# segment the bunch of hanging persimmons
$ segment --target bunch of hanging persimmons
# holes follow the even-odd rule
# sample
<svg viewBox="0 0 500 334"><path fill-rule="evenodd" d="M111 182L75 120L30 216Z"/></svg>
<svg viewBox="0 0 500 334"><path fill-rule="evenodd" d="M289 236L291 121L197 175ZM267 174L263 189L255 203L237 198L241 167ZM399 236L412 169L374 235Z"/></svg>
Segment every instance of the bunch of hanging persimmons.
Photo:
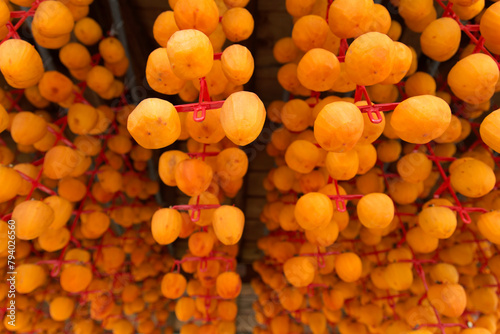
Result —
<svg viewBox="0 0 500 334"><path fill-rule="evenodd" d="M178 94L185 102L200 98L198 103L184 106L183 110L162 99L145 99L136 106L127 102L123 80L131 61L119 39L104 35L98 23L87 15L92 1L2 0L0 4L0 70L9 88L0 91L0 129L2 136L0 151L2 189L0 193L0 256L3 270L0 292L1 332L32 333L100 333L108 331L118 334L173 332L173 328L166 326L170 316L190 323L182 326L182 333L234 333L237 308L234 300L241 290L241 278L235 273L237 244L243 232L244 216L240 208L221 204L238 193L248 166L248 157L238 146L250 143L259 135L265 120L265 106L255 94L241 90L253 73L253 57L246 47L236 44L221 50L226 38L234 42L247 39L253 31L253 18L244 7L248 1L170 1L173 10L162 13L154 24L154 35L161 47L151 53L145 70L150 87L162 94ZM192 199L185 205L161 209L153 197L160 190L155 170L163 183L177 188ZM45 69L40 49L58 49L62 71ZM170 149L161 155L158 168L149 164L154 150L167 147L177 140L187 140L187 152ZM183 259L174 259L167 246L179 237L188 239L189 249ZM21 38L30 15L32 19L30 27L36 47ZM180 273L181 269L191 277L189 281ZM12 272L16 280L8 280Z"/></svg>
<svg viewBox="0 0 500 334"><path fill-rule="evenodd" d="M268 118L276 125L266 152L275 159L276 167L269 171L263 185L269 193L260 218L270 232L257 243L265 256L253 264L261 278L251 281L258 298L254 305L258 326L253 333L389 333L443 333L484 334L499 333L500 257L497 246L500 242L500 110L496 110L494 95L499 90L500 2L487 6L480 0L455 0L451 1L409 0L391 1L392 17L387 8L370 0L301 1L286 0L286 9L295 20L291 36L278 40L274 47L274 57L282 65L277 75L279 82L290 94L288 101L274 101L267 108ZM416 38L406 38L408 46L398 41L404 30L411 30Z"/></svg>

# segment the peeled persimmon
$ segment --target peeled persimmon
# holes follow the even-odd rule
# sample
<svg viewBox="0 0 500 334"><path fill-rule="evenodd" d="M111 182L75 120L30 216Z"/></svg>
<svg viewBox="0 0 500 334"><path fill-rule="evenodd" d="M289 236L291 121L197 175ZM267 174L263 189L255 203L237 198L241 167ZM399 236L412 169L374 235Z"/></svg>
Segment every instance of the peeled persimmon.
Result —
<svg viewBox="0 0 500 334"><path fill-rule="evenodd" d="M429 95L422 95L409 98L400 103L395 109L390 120L390 123L396 134L402 139L408 142L416 144L425 144L442 135L448 127L451 121L451 110L449 105L443 100L437 97Z"/></svg>
<svg viewBox="0 0 500 334"><path fill-rule="evenodd" d="M84 17L76 21L74 28L74 33L76 38L83 44L88 46L96 44L101 38L103 34L102 29L98 23L93 19L89 17Z"/></svg>
<svg viewBox="0 0 500 334"><path fill-rule="evenodd" d="M371 0L337 0L329 7L329 25L332 32L340 38L355 38L369 31L373 21L372 14L374 10L374 2Z"/></svg>
<svg viewBox="0 0 500 334"><path fill-rule="evenodd" d="M43 167L44 167L43 172L46 176L52 179L58 180L68 176L74 171L80 161L83 157L75 150L69 147L65 146L55 146L48 151L47 152L44 160Z"/></svg>
<svg viewBox="0 0 500 334"><path fill-rule="evenodd" d="M214 144L220 142L225 136L225 134L220 121L220 109L211 110L206 116L204 120L200 122L193 119L192 113L189 113L185 122L185 127L186 127L190 137L198 142L206 144Z"/></svg>
<svg viewBox="0 0 500 334"><path fill-rule="evenodd" d="M301 84L305 87L314 91L326 91L332 88L333 85L340 75L340 65L337 58L334 53L320 48L314 48L307 51L298 64L297 71L297 76Z"/></svg>
<svg viewBox="0 0 500 334"><path fill-rule="evenodd" d="M212 236L207 232L197 232L192 234L189 238L188 242L188 246L191 253L195 256L208 256L212 250L214 245L214 240Z"/></svg>
<svg viewBox="0 0 500 334"><path fill-rule="evenodd" d="M357 173L359 168L359 159L357 151L355 149L340 153L334 152L328 152L325 161L325 165L327 169L329 174L333 179L338 180L349 180L353 178Z"/></svg>
<svg viewBox="0 0 500 334"><path fill-rule="evenodd" d="M220 120L226 136L234 143L241 146L247 145L256 139L259 135L264 125L266 113L263 103L256 94L250 92L242 91L231 94L225 101L220 112Z"/></svg>
<svg viewBox="0 0 500 334"><path fill-rule="evenodd" d="M237 243L241 238L243 231L245 218L243 212L239 208L231 206L223 205L215 210L213 216L213 226L215 234L222 243L226 245L233 245Z"/></svg>
<svg viewBox="0 0 500 334"><path fill-rule="evenodd" d="M347 282L354 282L358 280L361 276L362 272L362 264L361 260L357 254L350 252L346 252L348 253L343 253L335 257L335 269L337 274L342 281Z"/></svg>
<svg viewBox="0 0 500 334"><path fill-rule="evenodd" d="M209 165L204 161L197 159L186 159L188 160L183 160L178 163L175 168L175 179L177 187L184 193L189 196L195 196L199 195L208 189L212 180L213 175L213 171L210 165Z"/></svg>
<svg viewBox="0 0 500 334"><path fill-rule="evenodd" d="M393 63L392 68L389 74L380 84L396 84L400 82L407 74L412 74L411 70L413 57L412 54L412 49L404 44L399 42L394 42L395 55ZM414 73L417 67L413 71Z"/></svg>
<svg viewBox="0 0 500 334"><path fill-rule="evenodd" d="M489 147L497 152L500 152L500 109L498 110L492 111L489 115L485 117L481 123L480 128L480 134L481 138Z"/></svg>
<svg viewBox="0 0 500 334"><path fill-rule="evenodd" d="M432 170L432 162L425 154L418 152L412 152L412 153L405 155L398 160L397 165L397 169L399 174L403 180L413 183L417 183L425 180L430 174Z"/></svg>
<svg viewBox="0 0 500 334"><path fill-rule="evenodd" d="M460 44L461 34L460 26L458 24L454 19L447 17L441 18L434 21L427 26L420 37L420 43L422 47L422 52L434 60L441 62L443 62L451 58L458 50Z"/></svg>
<svg viewBox="0 0 500 334"><path fill-rule="evenodd" d="M42 201L32 200L33 201L20 202L14 209L12 215L12 219L16 221L16 237L23 240L31 240L41 235L52 223L55 217L53 209Z"/></svg>
<svg viewBox="0 0 500 334"><path fill-rule="evenodd" d="M449 238L454 232L457 226L457 220L456 215L450 208L439 206L432 206L425 208L419 213L418 218L418 223L424 232L429 235L436 238L443 239Z"/></svg>
<svg viewBox="0 0 500 334"><path fill-rule="evenodd" d="M160 93L170 95L179 93L184 86L186 82L185 80L181 79L174 74L167 54L166 48L159 48L150 53L146 66L146 78L151 88Z"/></svg>
<svg viewBox="0 0 500 334"><path fill-rule="evenodd" d="M175 108L170 102L156 98L150 98L140 102L128 117L127 124L127 128L134 139L143 147L149 149L156 149L165 147L173 143L180 136L181 126L179 117Z"/></svg>
<svg viewBox="0 0 500 334"><path fill-rule="evenodd" d="M254 70L254 60L252 55L250 51L245 47L237 44L233 44L225 49L224 50L221 56L222 71L229 81L236 85L241 85L245 84L249 81L253 74Z"/></svg>
<svg viewBox="0 0 500 334"><path fill-rule="evenodd" d="M174 18L174 11L166 11L158 15L154 23L153 28L153 34L155 39L158 44L164 48L166 47L168 41L173 33L179 30Z"/></svg>
<svg viewBox="0 0 500 334"><path fill-rule="evenodd" d="M187 283L185 277L178 273L167 273L163 278L161 284L161 288L162 294L166 297L170 299L176 299L182 296L185 292Z"/></svg>
<svg viewBox="0 0 500 334"><path fill-rule="evenodd" d="M500 38L497 33L500 23L499 19L500 15L500 3L495 3L488 7L485 11L481 18L480 24L480 28L481 36L484 38L486 47L496 54L500 54Z"/></svg>
<svg viewBox="0 0 500 334"><path fill-rule="evenodd" d="M358 37L352 42L347 51L345 58L345 68L348 76L355 84L366 86L380 83L386 79L391 73L394 62L395 54L395 49L394 42L386 35L376 32L369 32Z"/></svg>
<svg viewBox="0 0 500 334"><path fill-rule="evenodd" d="M35 85L39 82L43 75L44 71L42 59L33 45L21 39L9 39L0 45L0 70L8 84L15 88L27 88Z"/></svg>
<svg viewBox="0 0 500 334"><path fill-rule="evenodd" d="M325 19L317 15L307 15L303 16L296 21L293 27L292 34L292 38L296 46L301 50L305 52L314 48L321 48L326 41L328 33L328 25L325 20Z"/></svg>
<svg viewBox="0 0 500 334"><path fill-rule="evenodd" d="M288 166L295 171L301 173L306 174L310 172L314 169L318 162L320 152L318 148L313 144L306 140L295 140L290 144L286 150L285 155L285 160Z"/></svg>
<svg viewBox="0 0 500 334"><path fill-rule="evenodd" d="M240 294L242 286L241 278L237 273L233 272L225 272L217 276L216 285L216 290L218 295L224 299L232 299L236 298Z"/></svg>
<svg viewBox="0 0 500 334"><path fill-rule="evenodd" d="M213 48L211 43L207 36L198 30L192 29L176 31L170 38L166 48L171 67L174 74L181 79L186 80L191 80L200 78L206 76L210 71L214 62L213 57Z"/></svg>
<svg viewBox="0 0 500 334"><path fill-rule="evenodd" d="M65 321L70 317L74 310L75 306L75 302L71 298L63 296L60 296L53 299L50 303L49 307L49 311L51 318L57 321Z"/></svg>
<svg viewBox="0 0 500 334"><path fill-rule="evenodd" d="M284 263L283 267L283 271L285 276L287 280L292 286L297 287L304 287L312 283L315 273L315 269L309 258L305 257L293 257L289 259Z"/></svg>
<svg viewBox="0 0 500 334"><path fill-rule="evenodd" d="M235 7L226 11L222 16L221 25L222 23L222 28L228 40L235 42L239 42L248 39L253 32L254 28L254 22L253 18L251 14L247 9L239 7Z"/></svg>
<svg viewBox="0 0 500 334"><path fill-rule="evenodd" d="M230 179L238 179L244 177L248 169L248 158L245 152L240 149L235 147L231 147L223 150L218 154L216 160L217 172L218 176L222 174Z"/></svg>
<svg viewBox="0 0 500 334"><path fill-rule="evenodd" d="M23 180L20 175L15 169L5 166L0 166L0 181L4 186L0 192L0 203L3 203L14 198L16 196L23 185Z"/></svg>
<svg viewBox="0 0 500 334"><path fill-rule="evenodd" d="M310 230L325 226L329 223L333 215L333 208L332 201L324 194L315 192L311 192L300 197L295 206L295 217L299 225L306 230Z"/></svg>
<svg viewBox="0 0 500 334"><path fill-rule="evenodd" d="M358 218L363 225L368 228L385 228L391 223L394 217L394 204L390 197L382 193L371 193L362 197L357 204L357 210Z"/></svg>
<svg viewBox="0 0 500 334"><path fill-rule="evenodd" d="M470 104L480 104L490 100L495 91L495 87L499 78L499 69L497 64L490 56L480 53L476 53L468 56L459 61L453 66L448 75L447 81L452 91L457 97Z"/></svg>
<svg viewBox="0 0 500 334"><path fill-rule="evenodd" d="M180 161L189 159L189 155L181 151L175 150L169 150L171 151L166 151L160 156L159 160L158 171L160 178L166 185L171 186L176 186L175 173L175 169L177 165Z"/></svg>
<svg viewBox="0 0 500 334"><path fill-rule="evenodd" d="M484 237L493 243L498 244L500 243L500 230L498 229L497 222L500 217L500 211L498 210L493 211L481 214L479 218L477 223L479 230Z"/></svg>
<svg viewBox="0 0 500 334"><path fill-rule="evenodd" d="M450 166L450 182L452 187L457 191L465 196L473 198L481 197L489 193L494 188L496 180L495 175L490 167L482 161L472 158L462 158L454 162L455 165Z"/></svg>
<svg viewBox="0 0 500 334"><path fill-rule="evenodd" d="M191 29L195 29L208 36L215 30L219 22L219 12L215 1L211 0L177 0L173 8L175 21L179 29L184 30Z"/></svg>
<svg viewBox="0 0 500 334"><path fill-rule="evenodd" d="M428 292L428 298L430 302L440 314L452 318L460 317L466 308L467 300L466 292L462 285L454 283L447 283L443 284L435 284L430 286Z"/></svg>
<svg viewBox="0 0 500 334"><path fill-rule="evenodd" d="M164 245L169 244L176 240L180 233L183 222L182 218L180 214L177 210L168 208L164 208L155 212L152 218L151 225L151 229L153 237L158 244Z"/></svg>
<svg viewBox="0 0 500 334"><path fill-rule="evenodd" d="M22 294L26 294L30 293L36 289L44 284L46 279L47 274L43 267L39 265L26 263L24 264L20 264L16 266L16 272L17 272L15 289L18 293Z"/></svg>
<svg viewBox="0 0 500 334"><path fill-rule="evenodd" d="M344 152L353 148L361 137L364 126L363 118L359 109L352 103L341 101L333 102L325 106L319 113L314 123L314 135L320 146L327 151L340 152Z"/></svg>
<svg viewBox="0 0 500 334"><path fill-rule="evenodd" d="M11 134L14 141L19 144L26 145L31 145L43 138L47 131L47 122L41 117L31 112L23 111L14 115L10 129Z"/></svg>

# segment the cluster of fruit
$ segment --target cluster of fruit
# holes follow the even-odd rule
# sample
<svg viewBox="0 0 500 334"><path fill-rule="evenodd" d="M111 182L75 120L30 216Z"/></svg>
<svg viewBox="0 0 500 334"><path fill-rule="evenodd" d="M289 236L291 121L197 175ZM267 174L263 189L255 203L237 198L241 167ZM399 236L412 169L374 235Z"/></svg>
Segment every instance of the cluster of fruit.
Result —
<svg viewBox="0 0 500 334"><path fill-rule="evenodd" d="M283 124L273 132L267 151L275 160L277 167L271 170L263 184L269 194L261 218L271 234L260 239L258 245L265 256L253 264L260 277L251 283L258 296L254 308L259 325L253 333L303 333L305 324L312 333L323 334L335 328L341 333L497 333L498 315L499 258L497 246L500 242L500 157L500 109L490 113L492 96L499 90L498 38L500 2L485 8L484 1L437 1L436 6L443 15L438 19L433 0L409 0L391 1L404 20L406 28L420 33L420 44L415 49L398 41L403 28L384 7L369 0L301 1L286 0L287 10L295 19L291 37L281 38L274 46L274 57L283 65L278 73L278 81L290 94L289 101L274 101L267 109L271 122ZM436 62L454 61L445 79L418 69L416 49ZM465 30L472 43L459 52L462 36ZM479 25L460 22L476 18Z"/></svg>
<svg viewBox="0 0 500 334"><path fill-rule="evenodd" d="M135 144L127 128L127 119L136 106L127 103L121 78L129 66L124 47L118 39L111 36L105 37L97 22L86 16L91 1L0 1L2 40L0 47L0 70L8 84L14 89L0 91L0 129L2 133L0 178L3 184L0 194L0 251L2 278L0 285L1 315L0 332L33 333L97 333L107 330L120 334L145 333L160 333L170 314L160 286L163 275L171 269L174 261L156 242L151 231L150 222L158 206L153 196L159 192L159 183L148 176L152 150ZM19 38L18 30L31 15L34 39L40 48L59 49L59 60L65 68L60 71L45 71L41 56L34 46ZM15 272L14 290L7 279L7 272ZM27 11L15 11L13 5L32 7ZM9 233L11 226L15 226L15 239ZM89 50L96 50L100 52L92 57ZM94 93L105 100L93 105L98 99ZM15 303L15 314L8 308Z"/></svg>
<svg viewBox="0 0 500 334"><path fill-rule="evenodd" d="M242 45L233 44L223 49L226 40L237 42L247 39L253 31L253 17L245 8L248 1L179 0L169 2L173 10L160 13L154 24L154 37L160 46L149 55L145 75L151 88L160 93L170 95L177 94L186 103L198 99L196 103L175 106L164 99L147 99L142 101L129 116L127 126L134 139L143 147L151 149L163 148L179 140L186 140L187 153L180 150L167 150L160 156L158 169L159 175L165 185L178 188L182 194L190 197L187 205L177 205L157 210L152 218L151 226L153 238L161 245L171 244L178 238L188 238L188 249L182 258L175 261L172 271L164 275L161 286L163 295L169 299L176 299L175 310L176 319L182 322L181 333L235 333L237 308L234 299L239 295L242 285L240 276L235 272L238 243L242 236L245 219L243 212L237 207L223 204L227 198L234 198L241 187L248 168L248 156L239 146L247 145L255 140L262 130L266 116L264 105L255 94L243 90L243 85L249 81L254 72L254 60L249 50Z"/></svg>

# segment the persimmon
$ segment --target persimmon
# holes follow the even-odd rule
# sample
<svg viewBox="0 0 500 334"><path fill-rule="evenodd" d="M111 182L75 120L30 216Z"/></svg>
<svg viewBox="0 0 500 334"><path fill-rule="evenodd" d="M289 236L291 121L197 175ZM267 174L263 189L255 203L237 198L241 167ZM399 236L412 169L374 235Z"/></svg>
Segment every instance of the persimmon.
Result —
<svg viewBox="0 0 500 334"><path fill-rule="evenodd" d="M293 27L292 33L292 37L293 41L297 47L301 50L305 52L314 48L321 48L326 41L328 33L328 25L325 20L325 19L317 15L305 15L298 19L295 23Z"/></svg>
<svg viewBox="0 0 500 334"><path fill-rule="evenodd" d="M333 215L333 206L331 200L324 194L315 192L311 192L300 197L296 204L294 212L295 212L295 218L300 226L306 230L310 230L326 226L330 221Z"/></svg>
<svg viewBox="0 0 500 334"><path fill-rule="evenodd" d="M158 44L164 48L166 47L168 41L173 33L179 30L174 17L174 12L169 10L161 13L156 19L153 26L153 34L155 39Z"/></svg>
<svg viewBox="0 0 500 334"><path fill-rule="evenodd" d="M394 42L386 35L376 32L369 32L356 38L347 51L345 58L345 65L346 73L352 81L359 85L371 85L380 83L386 79L391 73L394 62L395 54L395 49Z"/></svg>
<svg viewBox="0 0 500 334"><path fill-rule="evenodd" d="M185 292L187 283L185 277L178 273L167 273L163 278L161 284L161 288L162 294L166 297L170 299L176 299L182 296Z"/></svg>
<svg viewBox="0 0 500 334"><path fill-rule="evenodd" d="M237 273L233 272L225 272L218 275L216 282L216 290L218 295L224 299L232 299L236 298L240 294L242 286L241 278Z"/></svg>
<svg viewBox="0 0 500 334"><path fill-rule="evenodd" d="M88 46L96 44L101 38L103 34L102 29L98 23L93 19L89 17L84 17L78 20L77 20L74 26L74 33L76 38L83 44Z"/></svg>
<svg viewBox="0 0 500 334"><path fill-rule="evenodd" d="M495 32L499 26L498 18L500 14L500 4L496 3L488 7L485 11L481 18L480 25L480 29L481 35L485 40L485 46L493 52L493 53L498 54L500 51L500 39Z"/></svg>
<svg viewBox="0 0 500 334"><path fill-rule="evenodd" d="M426 155L422 153L418 152L414 152L409 154L405 155L398 160L397 164L397 168L398 172L402 179L408 182L415 183L421 182L428 178L432 170L432 161L428 159Z"/></svg>
<svg viewBox="0 0 500 334"><path fill-rule="evenodd" d="M325 106L319 113L314 123L314 135L320 146L328 151L339 152L343 152L348 151L353 148L361 137L364 127L363 118L359 109L352 103L341 101L333 102Z"/></svg>
<svg viewBox="0 0 500 334"><path fill-rule="evenodd" d="M448 17L443 18L439 18L428 25L424 30L420 38L423 53L437 61L443 62L451 58L457 51L460 43L461 35L460 27L456 21Z"/></svg>
<svg viewBox="0 0 500 334"><path fill-rule="evenodd" d="M313 144L308 141L304 140L296 140L291 143L286 150L285 156L285 160L290 168L297 172L306 174L310 172L314 169L318 162L319 156L319 149Z"/></svg>
<svg viewBox="0 0 500 334"><path fill-rule="evenodd" d="M299 50L291 37L284 37L275 42L273 49L273 55L276 60L277 61L282 64L288 63L298 58L299 54Z"/></svg>
<svg viewBox="0 0 500 334"><path fill-rule="evenodd" d="M349 151L341 153L332 152L328 152L326 157L325 164L329 174L333 179L338 180L349 180L353 178L357 173L359 168L359 159L357 151L354 149Z"/></svg>
<svg viewBox="0 0 500 334"><path fill-rule="evenodd" d="M31 240L40 236L52 223L55 217L53 209L48 205L41 201L34 200L20 203L15 207L11 217L16 221L16 237L23 240Z"/></svg>
<svg viewBox="0 0 500 334"><path fill-rule="evenodd" d="M25 111L23 111L14 115L10 129L11 134L14 141L19 144L24 145L31 145L43 138L47 131L47 122L41 117L33 113Z"/></svg>
<svg viewBox="0 0 500 334"><path fill-rule="evenodd" d="M189 237L188 244L189 249L191 253L195 256L206 256L212 251L214 243L213 237L207 232L196 232Z"/></svg>
<svg viewBox="0 0 500 334"><path fill-rule="evenodd" d="M181 230L182 222L182 218L180 214L177 210L165 208L159 210L155 212L151 221L151 231L156 241L161 245L166 245L171 243L175 241L179 235Z"/></svg>
<svg viewBox="0 0 500 334"><path fill-rule="evenodd" d="M215 30L219 21L219 12L215 1L205 0L201 1L185 0L177 0L173 8L175 21L180 30L195 29L203 33L208 36Z"/></svg>
<svg viewBox="0 0 500 334"><path fill-rule="evenodd" d="M213 225L214 231L217 237L223 244L228 245L233 245L237 243L241 238L243 231L245 218L243 212L238 208L231 206L223 205L215 210L213 216Z"/></svg>
<svg viewBox="0 0 500 334"><path fill-rule="evenodd" d="M206 116L204 120L200 122L193 119L192 113L189 113L185 122L185 125L190 136L198 142L206 144L213 144L217 143L225 137L225 134L220 121L220 109L211 110Z"/></svg>
<svg viewBox="0 0 500 334"><path fill-rule="evenodd" d="M166 48L162 47L157 49L150 53L146 66L146 78L151 88L160 93L170 95L179 93L186 83L186 81L178 77L174 74L168 57Z"/></svg>
<svg viewBox="0 0 500 334"><path fill-rule="evenodd" d="M213 57L213 48L210 41L206 35L199 31L194 29L188 29L175 32L170 38L167 44L167 53L173 73L182 80L191 80L200 78L206 76L210 71L214 62ZM185 0L185 2L192 0Z"/></svg>
<svg viewBox="0 0 500 334"><path fill-rule="evenodd" d="M485 117L482 122L480 128L480 135L482 140L491 148L497 152L500 152L500 133L498 128L500 123L500 110L495 110Z"/></svg>
<svg viewBox="0 0 500 334"><path fill-rule="evenodd" d="M266 116L266 112L263 104L256 94L250 92L241 91L232 94L225 100L220 112L220 120L226 136L234 143L241 146L247 145L256 139L259 135L264 125Z"/></svg>
<svg viewBox="0 0 500 334"><path fill-rule="evenodd" d="M65 146L55 146L46 153L43 165L43 173L49 178L58 180L68 176L73 172L78 165L80 161L83 157L75 150L69 147Z"/></svg>
<svg viewBox="0 0 500 334"><path fill-rule="evenodd" d="M8 84L16 88L27 88L36 85L42 77L44 72L42 60L34 46L23 40L19 39L9 39L0 45L0 70L4 76Z"/></svg>
<svg viewBox="0 0 500 334"><path fill-rule="evenodd" d="M173 143L180 135L180 120L176 110L170 102L155 98L151 98L142 101L132 112L128 118L127 123L127 128L134 139L144 148L151 149L163 148Z"/></svg>
<svg viewBox="0 0 500 334"><path fill-rule="evenodd" d="M491 168L482 161L472 158L462 158L454 162L454 165L450 166L450 182L453 188L460 193L468 197L476 198L484 196L492 190L495 184L495 176Z"/></svg>
<svg viewBox="0 0 500 334"><path fill-rule="evenodd" d="M307 51L298 64L297 71L297 76L301 84L307 88L316 91L326 91L332 88L333 85L340 75L340 64L335 54L326 50L319 48L315 48Z"/></svg>
<svg viewBox="0 0 500 334"><path fill-rule="evenodd" d="M6 186L0 191L0 202L2 203L8 201L12 199L16 196L23 185L23 180L20 175L15 169L5 166L0 166L0 179L2 183Z"/></svg>
<svg viewBox="0 0 500 334"><path fill-rule="evenodd" d="M283 268L284 274L287 280L292 286L297 287L304 287L312 283L315 273L315 269L313 265L310 260L306 257L293 257L284 262Z"/></svg>
<svg viewBox="0 0 500 334"><path fill-rule="evenodd" d="M174 174L177 187L188 196L196 196L207 190L213 177L213 169L205 162L198 159L187 159L181 161L176 165Z"/></svg>
<svg viewBox="0 0 500 334"><path fill-rule="evenodd" d="M488 101L493 95L495 91L495 86L499 78L499 70L497 65L492 58L484 54L478 53L468 56L457 62L449 72L447 81L451 89L455 95L464 101L471 104L479 104Z"/></svg>
<svg viewBox="0 0 500 334"><path fill-rule="evenodd" d="M250 51L245 47L237 44L233 44L225 49L224 50L221 56L221 60L222 70L224 74L233 84L240 85L246 84L252 76L254 71L254 60L252 55Z"/></svg>
<svg viewBox="0 0 500 334"><path fill-rule="evenodd" d="M180 161L189 159L189 156L185 153L181 151L172 150L170 151L166 151L160 156L158 169L159 175L162 181L167 185L172 186L176 186L175 175L175 170L177 165Z"/></svg>
<svg viewBox="0 0 500 334"><path fill-rule="evenodd" d="M360 221L366 228L385 228L391 223L394 217L394 204L388 195L380 193L373 193L365 195L361 198L357 205L357 213Z"/></svg>
<svg viewBox="0 0 500 334"><path fill-rule="evenodd" d="M63 249L67 245L70 240L71 235L69 230L63 227L56 229L50 228L44 231L37 239L39 244L41 248L47 252L54 252Z"/></svg>
<svg viewBox="0 0 500 334"><path fill-rule="evenodd" d="M447 283L443 284L437 284L429 286L428 297L430 302L436 309L439 313L448 317L460 317L465 310L467 301L466 293L462 285L454 283Z"/></svg>
<svg viewBox="0 0 500 334"><path fill-rule="evenodd" d="M111 71L107 69L107 68L103 66L98 65L93 67L88 73L86 79L89 88L96 92L97 94L101 95L105 94L110 91L114 82L114 77Z"/></svg>
<svg viewBox="0 0 500 334"><path fill-rule="evenodd" d="M60 296L55 298L50 302L49 309L50 314L51 318L57 321L64 321L68 319L72 314L74 310L75 306L75 302L71 298L63 296Z"/></svg>
<svg viewBox="0 0 500 334"><path fill-rule="evenodd" d="M354 253L348 252L346 253L342 253L335 257L335 270L340 279L345 282L352 282L356 281L361 277L362 269L362 263L358 255Z"/></svg>
<svg viewBox="0 0 500 334"><path fill-rule="evenodd" d="M425 72L416 72L409 77L405 83L405 90L408 96L410 97L422 95L435 95L436 91L436 83L433 77L429 74Z"/></svg>
<svg viewBox="0 0 500 334"><path fill-rule="evenodd" d="M400 103L395 109L390 120L390 123L396 134L402 139L408 142L418 144L424 144L438 137L444 133L448 127L451 121L451 111L449 105L443 100L437 97L429 95L422 95L409 98Z"/></svg>
<svg viewBox="0 0 500 334"><path fill-rule="evenodd" d="M221 25L222 23L222 28L228 40L235 42L239 42L248 39L253 32L254 26L254 21L252 16L248 10L244 8L239 7L235 7L227 10L222 16Z"/></svg>
<svg viewBox="0 0 500 334"><path fill-rule="evenodd" d="M30 293L39 287L45 284L47 274L43 267L39 265L25 263L27 264L21 264L16 267L17 276L15 289L18 293L22 294L26 294Z"/></svg>
<svg viewBox="0 0 500 334"><path fill-rule="evenodd" d="M195 312L195 303L194 299L187 297L181 297L177 302L175 306L175 314L176 318L180 321L187 321L192 318Z"/></svg>
<svg viewBox="0 0 500 334"><path fill-rule="evenodd" d="M500 234L496 226L495 222L500 216L500 211L498 210L493 211L481 214L479 218L477 223L479 230L484 237L490 241L496 244L500 243Z"/></svg>

